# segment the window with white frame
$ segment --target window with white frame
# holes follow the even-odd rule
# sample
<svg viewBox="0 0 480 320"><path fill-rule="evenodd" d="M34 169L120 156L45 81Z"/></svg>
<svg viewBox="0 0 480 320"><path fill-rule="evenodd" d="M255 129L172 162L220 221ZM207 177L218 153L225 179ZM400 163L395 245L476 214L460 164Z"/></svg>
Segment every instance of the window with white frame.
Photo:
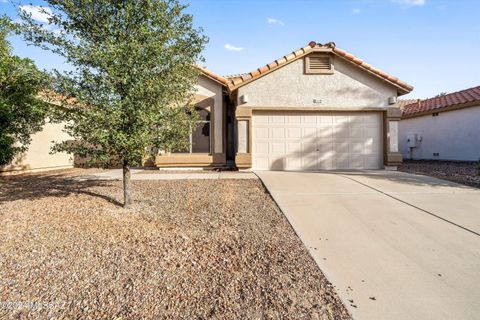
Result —
<svg viewBox="0 0 480 320"><path fill-rule="evenodd" d="M189 142L189 146L186 150L175 151L174 153L211 153L210 130L210 112L205 109L196 108L196 110L200 116L200 120L196 128L194 128L188 138Z"/></svg>

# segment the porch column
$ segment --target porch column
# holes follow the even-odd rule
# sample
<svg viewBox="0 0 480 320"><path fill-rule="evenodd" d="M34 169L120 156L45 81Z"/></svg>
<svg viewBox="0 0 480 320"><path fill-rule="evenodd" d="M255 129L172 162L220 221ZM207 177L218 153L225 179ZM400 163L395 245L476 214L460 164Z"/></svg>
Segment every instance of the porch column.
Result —
<svg viewBox="0 0 480 320"><path fill-rule="evenodd" d="M252 168L252 156L251 152L252 148L252 112L251 108L245 107L237 107L235 115L236 115L237 129L237 147L235 160L237 168Z"/></svg>
<svg viewBox="0 0 480 320"><path fill-rule="evenodd" d="M385 115L385 121L384 125L385 131L384 138L386 142L385 147L384 166L388 169L396 169L396 167L402 163L402 156L399 151L398 144L398 124L400 120L402 112L398 107L387 108Z"/></svg>

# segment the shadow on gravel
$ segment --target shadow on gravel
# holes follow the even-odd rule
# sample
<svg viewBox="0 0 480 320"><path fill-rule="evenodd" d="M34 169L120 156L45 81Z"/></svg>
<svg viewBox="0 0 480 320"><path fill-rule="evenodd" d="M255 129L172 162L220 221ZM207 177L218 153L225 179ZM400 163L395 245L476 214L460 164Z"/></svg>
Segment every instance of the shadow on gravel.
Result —
<svg viewBox="0 0 480 320"><path fill-rule="evenodd" d="M61 174L57 175L33 174L27 174L29 175L0 177L0 204L6 202L24 199L28 200L32 200L50 197L65 197L74 194L85 194L94 197L100 198L118 206L124 205L112 197L91 190L89 189L100 187L107 187L112 186L112 181L86 180L80 180L77 176L65 175Z"/></svg>

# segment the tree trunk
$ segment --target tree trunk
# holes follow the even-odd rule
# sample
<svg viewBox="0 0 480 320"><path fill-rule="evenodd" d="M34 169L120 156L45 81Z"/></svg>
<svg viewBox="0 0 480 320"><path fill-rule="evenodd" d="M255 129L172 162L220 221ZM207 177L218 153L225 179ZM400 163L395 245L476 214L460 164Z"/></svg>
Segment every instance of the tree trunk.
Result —
<svg viewBox="0 0 480 320"><path fill-rule="evenodd" d="M123 167L123 180L124 200L124 207L126 208L130 207L133 203L131 188L131 176L130 167L126 164L124 162Z"/></svg>

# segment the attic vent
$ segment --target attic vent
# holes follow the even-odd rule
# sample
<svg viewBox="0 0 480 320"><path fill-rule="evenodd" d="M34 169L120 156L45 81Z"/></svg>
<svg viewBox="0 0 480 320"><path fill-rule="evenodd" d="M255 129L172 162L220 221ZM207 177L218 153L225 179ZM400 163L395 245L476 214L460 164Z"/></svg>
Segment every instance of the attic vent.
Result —
<svg viewBox="0 0 480 320"><path fill-rule="evenodd" d="M305 73L310 74L333 74L333 60L331 56L325 55L310 55L305 58Z"/></svg>

